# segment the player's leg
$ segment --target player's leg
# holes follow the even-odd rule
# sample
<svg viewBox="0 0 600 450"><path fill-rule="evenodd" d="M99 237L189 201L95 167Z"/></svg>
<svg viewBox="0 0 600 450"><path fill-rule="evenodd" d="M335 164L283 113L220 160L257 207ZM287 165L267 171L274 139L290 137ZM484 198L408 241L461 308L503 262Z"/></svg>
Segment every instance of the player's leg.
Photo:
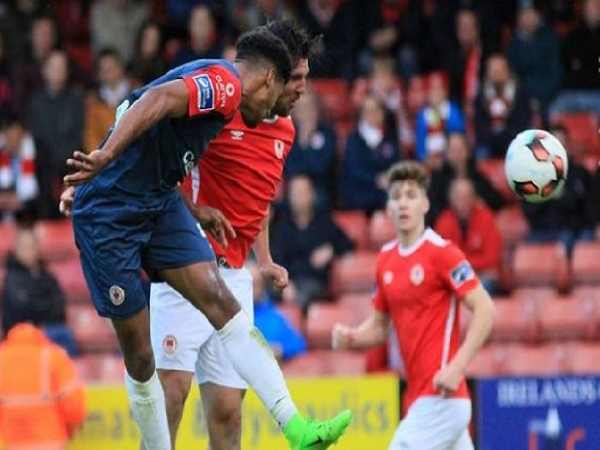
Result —
<svg viewBox="0 0 600 450"><path fill-rule="evenodd" d="M175 448L176 437L185 404L191 385L199 350L214 331L204 316L176 291L165 283L152 283L150 293L150 301L151 339L156 364L165 395L167 414L172 444Z"/></svg>
<svg viewBox="0 0 600 450"><path fill-rule="evenodd" d="M218 331L219 337L237 372L252 386L267 408L280 425L294 448L304 448L316 442L322 448L326 448L338 439L350 423L351 414L348 410L330 422L313 424L306 421L300 416L290 396L281 371L268 345L259 331L254 328L220 277L209 243L180 198L171 205L170 210L161 215L153 233L153 237L145 256L145 266L157 271L161 279L173 287L201 311Z"/></svg>
<svg viewBox="0 0 600 450"><path fill-rule="evenodd" d="M200 385L201 395L203 406L206 416L211 450L240 450L241 446L241 419L242 417L241 408L245 390L237 389L218 385L211 383L205 383Z"/></svg>
<svg viewBox="0 0 600 450"><path fill-rule="evenodd" d="M150 340L149 319L145 293L140 276L140 246L150 237L142 224L137 223L132 228L131 221L119 216L119 212L133 210L132 204L127 209L117 200L98 195L100 205L81 202L82 191L76 199L73 220L76 241L80 250L83 271L95 306L100 315L111 319L116 332L126 367L125 383L133 416L138 424L144 441L148 450L171 450L163 391L155 370L154 359Z"/></svg>

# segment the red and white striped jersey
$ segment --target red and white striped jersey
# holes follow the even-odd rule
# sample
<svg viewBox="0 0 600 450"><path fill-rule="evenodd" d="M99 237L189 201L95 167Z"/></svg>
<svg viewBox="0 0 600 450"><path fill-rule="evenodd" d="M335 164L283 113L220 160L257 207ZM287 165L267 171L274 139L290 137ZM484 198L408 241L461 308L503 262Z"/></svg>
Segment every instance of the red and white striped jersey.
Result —
<svg viewBox="0 0 600 450"><path fill-rule="evenodd" d="M427 229L421 237L410 247L402 248L396 240L383 246L377 262L377 289L374 299L375 309L389 315L396 331L401 354L405 365L408 384L404 399L405 412L418 397L439 394L433 386L433 379L437 371L451 360L459 348L459 328L460 312L458 302L480 282L463 253L453 244L443 239L431 229ZM454 397L463 398L469 397L464 379Z"/></svg>

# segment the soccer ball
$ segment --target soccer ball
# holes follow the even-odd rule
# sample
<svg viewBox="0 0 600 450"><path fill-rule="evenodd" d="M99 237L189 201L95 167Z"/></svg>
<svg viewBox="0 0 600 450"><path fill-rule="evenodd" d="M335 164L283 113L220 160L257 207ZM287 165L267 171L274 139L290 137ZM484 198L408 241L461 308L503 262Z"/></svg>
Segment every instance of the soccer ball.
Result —
<svg viewBox="0 0 600 450"><path fill-rule="evenodd" d="M558 139L544 130L531 129L519 133L513 140L508 149L505 160L505 172L510 188L523 200L534 203L543 202L560 196L566 180L568 169L568 160L566 151Z"/></svg>

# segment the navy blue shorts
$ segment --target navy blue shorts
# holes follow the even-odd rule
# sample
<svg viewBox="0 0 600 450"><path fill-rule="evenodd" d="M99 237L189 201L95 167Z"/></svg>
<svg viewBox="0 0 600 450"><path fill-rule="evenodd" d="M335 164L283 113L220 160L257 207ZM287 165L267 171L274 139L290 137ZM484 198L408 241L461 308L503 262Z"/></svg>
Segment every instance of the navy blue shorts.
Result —
<svg viewBox="0 0 600 450"><path fill-rule="evenodd" d="M96 189L93 181L77 189L73 209L73 225L76 242L79 248L82 267L95 307L101 316L113 318L127 318L147 306L147 292L144 288L142 268L153 278L161 270L186 266L195 263L215 260L213 251L200 226L190 213L179 193L175 191L157 196L143 198Z"/></svg>

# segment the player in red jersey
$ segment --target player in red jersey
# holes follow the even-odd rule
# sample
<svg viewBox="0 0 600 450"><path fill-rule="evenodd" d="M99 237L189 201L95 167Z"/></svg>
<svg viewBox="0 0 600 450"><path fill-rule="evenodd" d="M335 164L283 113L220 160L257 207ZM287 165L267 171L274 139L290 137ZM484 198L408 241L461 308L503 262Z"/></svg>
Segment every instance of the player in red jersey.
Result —
<svg viewBox="0 0 600 450"><path fill-rule="evenodd" d="M471 450L473 446L468 431L471 414L471 405L464 376L465 369L487 338L492 328L494 308L491 298L481 285L465 256L456 246L425 227L425 216L429 208L429 202L426 194L429 181L424 167L414 162L402 162L391 168L388 175L388 200L387 209L397 231L397 239L383 246L378 258L376 278L377 290L374 297L374 311L371 317L354 329L337 323L331 336L334 348L364 348L386 342L390 317L397 336L406 371L407 389L404 399L404 409L407 413L397 430L389 447L390 450ZM459 301L474 313L463 344L459 344Z"/></svg>
<svg viewBox="0 0 600 450"><path fill-rule="evenodd" d="M252 276L243 264L253 249L262 274L281 289L288 284L287 270L273 262L269 249L268 230L269 207L279 188L286 159L293 143L295 132L289 113L297 99L304 93L308 71L308 55L313 41L303 31L289 22L273 22L266 27L285 42L292 54L293 66L291 77L273 111L275 115L254 128L246 127L239 112L210 144L199 163L182 187L184 194L192 199L191 210L207 231L218 261L221 276L250 319L253 315ZM227 356L215 330L203 315L166 283L153 283L151 290L150 304L151 316L151 335L157 368L165 391L168 417L174 443L186 399L194 373L201 390L212 450L236 450L240 448L242 400L247 384L238 373Z"/></svg>

